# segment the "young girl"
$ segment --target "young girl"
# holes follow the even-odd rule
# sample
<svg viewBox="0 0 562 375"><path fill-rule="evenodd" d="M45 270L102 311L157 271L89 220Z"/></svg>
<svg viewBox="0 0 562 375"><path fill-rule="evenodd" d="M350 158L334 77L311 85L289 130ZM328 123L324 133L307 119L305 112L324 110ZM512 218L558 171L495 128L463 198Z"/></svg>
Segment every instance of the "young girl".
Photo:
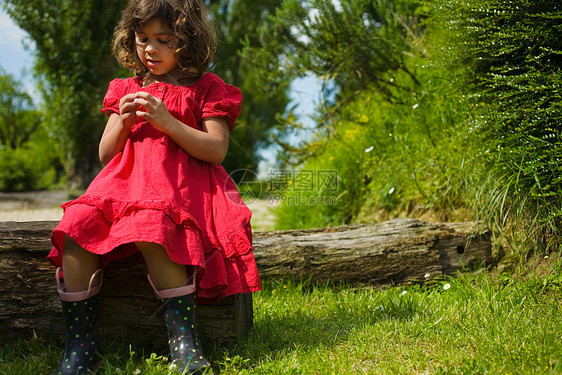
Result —
<svg viewBox="0 0 562 375"><path fill-rule="evenodd" d="M87 374L100 364L97 324L97 299L102 283L102 268L111 261L141 251L147 264L149 280L158 298L164 299L164 315L169 335L172 364L178 372L202 372L209 366L196 336L195 306L193 294L196 290L198 303L211 302L229 295L260 290L260 281L252 251L250 212L241 199L234 184L220 164L227 152L230 131L240 112L242 96L238 89L225 83L208 70L213 58L216 38L205 11L204 0L133 0L124 11L114 36L113 50L117 59L124 67L134 69L137 77L113 80L104 99L102 109L109 117L99 145L100 160L106 165L82 197L64 204L64 217L52 233L53 248L47 258L64 271L64 285L60 281L60 268L55 272L66 325L66 348L56 374Z"/></svg>

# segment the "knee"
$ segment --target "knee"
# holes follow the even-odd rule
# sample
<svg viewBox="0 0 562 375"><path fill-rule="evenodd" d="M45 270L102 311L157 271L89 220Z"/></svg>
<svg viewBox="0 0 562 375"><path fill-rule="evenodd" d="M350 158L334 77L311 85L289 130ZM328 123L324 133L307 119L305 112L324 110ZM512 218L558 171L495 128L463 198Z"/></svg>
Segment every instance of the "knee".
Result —
<svg viewBox="0 0 562 375"><path fill-rule="evenodd" d="M147 242L135 242L135 244L138 249L144 257L148 257L161 255L166 254L166 252L164 248L160 245L155 243Z"/></svg>
<svg viewBox="0 0 562 375"><path fill-rule="evenodd" d="M149 264L158 264L165 263L170 261L167 252L163 246L156 243L144 242L135 242L135 244L145 260Z"/></svg>
<svg viewBox="0 0 562 375"><path fill-rule="evenodd" d="M64 245L64 252L72 252L80 249L80 247L72 238L67 235L65 236Z"/></svg>
<svg viewBox="0 0 562 375"><path fill-rule="evenodd" d="M67 235L64 242L63 257L70 257L78 259L95 258L97 259L97 255L88 251L76 243L72 238Z"/></svg>

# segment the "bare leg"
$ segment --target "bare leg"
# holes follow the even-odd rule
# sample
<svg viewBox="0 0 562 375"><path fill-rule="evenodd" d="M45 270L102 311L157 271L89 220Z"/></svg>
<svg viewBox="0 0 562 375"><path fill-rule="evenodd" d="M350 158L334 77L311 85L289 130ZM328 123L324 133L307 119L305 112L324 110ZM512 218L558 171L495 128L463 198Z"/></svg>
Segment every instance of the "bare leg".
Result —
<svg viewBox="0 0 562 375"><path fill-rule="evenodd" d="M211 365L205 357L197 335L196 306L193 291L186 291L188 278L187 267L171 261L166 251L161 245L137 241L136 245L144 256L155 291L172 291L177 294L170 297L166 297L162 307L164 311L164 318L167 328L172 361L171 368L175 368L175 373L204 374Z"/></svg>
<svg viewBox="0 0 562 375"><path fill-rule="evenodd" d="M157 289L160 290L175 288L183 286L187 284L188 278L186 267L175 262L171 261L165 249L159 244L144 242L136 242L136 245L146 261L149 274L152 281Z"/></svg>
<svg viewBox="0 0 562 375"><path fill-rule="evenodd" d="M62 265L64 276L66 292L80 292L88 289L90 280L95 271L99 269L99 256L88 251L79 246L76 242L66 235L62 261L63 265ZM93 286L97 285L101 280L95 280Z"/></svg>

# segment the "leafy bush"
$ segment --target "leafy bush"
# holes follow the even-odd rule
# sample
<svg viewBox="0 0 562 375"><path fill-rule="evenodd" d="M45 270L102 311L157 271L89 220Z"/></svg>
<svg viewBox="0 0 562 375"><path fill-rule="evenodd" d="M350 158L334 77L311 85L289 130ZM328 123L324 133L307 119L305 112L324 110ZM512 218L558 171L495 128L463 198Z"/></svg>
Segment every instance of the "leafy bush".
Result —
<svg viewBox="0 0 562 375"><path fill-rule="evenodd" d="M303 164L302 169L318 171L335 170L338 178L337 192L314 189L314 194L325 197L324 201L330 204L308 205L289 205L284 202L277 211L279 228L327 226L366 221L376 221L405 216L425 217L429 219L448 220L466 219L470 208L470 188L477 164L473 163L474 148L471 144L471 138L466 136L461 120L468 117L466 101L455 93L455 86L446 79L447 73L436 67L421 64L424 60L419 60L418 78L422 84L421 89L400 95L400 103L390 103L376 90L366 90L341 108L338 125L329 139L318 137L315 157ZM304 193L292 188L285 192L292 196ZM334 202L329 197L338 199Z"/></svg>
<svg viewBox="0 0 562 375"><path fill-rule="evenodd" d="M247 44L242 56L255 66L254 77L271 93L297 78L312 75L322 80L325 103L319 107L317 123L319 132L329 138L333 126L337 121L339 105L352 99L356 93L370 88L380 91L387 100L396 100L397 93L417 84L415 75L407 63L409 57L420 53L415 42L419 35L418 25L420 14L417 2L398 0L365 1L343 0L336 3L330 0L316 0L304 2L297 0L284 0L279 8L260 29L260 46ZM289 163L298 164L315 153L314 146L304 142L295 147L290 141L290 136L303 130L290 107L279 123L280 130L275 139L287 151L283 156ZM403 74L402 82L398 83L394 79L395 74Z"/></svg>
<svg viewBox="0 0 562 375"><path fill-rule="evenodd" d="M40 112L36 110L30 96L25 91L22 84L9 75L4 73L0 70L0 191L18 191L43 189L51 185L56 179L54 150L48 142L48 138L42 126L42 117Z"/></svg>
<svg viewBox="0 0 562 375"><path fill-rule="evenodd" d="M511 217L511 221L517 221L545 239L555 240L560 235L562 208L560 197L562 190L562 152L560 135L562 128L562 42L559 36L562 31L562 17L559 0L550 0L506 2L499 0L442 0L434 3L436 21L443 24L442 30L446 37L442 48L453 68L465 74L466 90L478 110L470 126L478 137L481 159L486 164L488 188L490 200L484 199L483 204L488 204L488 215L499 217L502 223L506 223L505 217ZM498 204L498 197L506 198Z"/></svg>
<svg viewBox="0 0 562 375"><path fill-rule="evenodd" d="M49 158L45 158L45 150L33 145L15 149L8 148L0 149L0 191L7 192L41 190L49 187L54 183L55 177L55 171L52 165L49 164Z"/></svg>
<svg viewBox="0 0 562 375"><path fill-rule="evenodd" d="M454 72L445 69L431 45L441 37L428 29L423 16L426 9L411 3L383 1L374 4L367 2L342 2L340 11L324 1L317 1L310 5L319 7L315 22L306 19L294 27L312 41L321 36L326 40L323 45L293 41L294 49L311 50L312 58L291 57L285 65L312 71L333 82L334 87L316 118L318 128L311 141L289 151L290 155L305 156L306 161L298 168L317 171L336 170L338 179L337 191L321 191L317 189L306 194L291 188L286 191L287 198L278 210L278 227L284 228L324 226L366 221L375 221L404 216L424 217L428 219L453 220L470 218L470 203L472 179L477 167L472 139L463 126L471 116ZM325 199L330 204L287 204L303 194L308 201L312 197L336 198L337 202ZM283 16L294 21L294 8L285 9L277 14L277 23ZM361 55L371 55L368 66L361 63ZM370 35L374 39L368 43L358 35ZM339 27L329 28L332 17ZM296 7L290 2L285 2L284 7ZM352 58L340 64L351 52ZM328 37L329 31L339 36ZM280 66L280 71L287 71L287 67ZM285 120L290 123L290 113Z"/></svg>
<svg viewBox="0 0 562 375"><path fill-rule="evenodd" d="M304 3L292 0L286 0L267 24L261 30L262 49L248 48L244 55L256 61L258 73L266 86L276 87L286 81L307 74L315 75L324 81L324 102L317 108L316 127L313 136L295 147L280 139L286 162L317 175L329 171L335 171L338 183L336 190L313 186L308 192L291 187L284 192L278 221L281 228L341 224L364 219L373 220L374 205L384 204L387 211L398 211L398 207L408 207L408 202L422 196L426 201L421 205L430 206L438 201L433 192L429 193L423 184L432 179L432 169L444 171L449 163L439 159L437 140L447 139L435 129L450 125L449 113L446 120L431 117L435 109L427 109L427 122L419 122L417 107L431 88L421 81L418 62L423 61L424 49L420 20L424 18L423 9L418 3L409 1L341 1L337 5L328 0L317 0ZM302 128L290 109L281 121L281 125L297 130ZM437 157L424 165L420 164L419 153L424 149L434 149L428 153ZM420 136L409 136L412 131ZM397 198L404 193L405 199Z"/></svg>

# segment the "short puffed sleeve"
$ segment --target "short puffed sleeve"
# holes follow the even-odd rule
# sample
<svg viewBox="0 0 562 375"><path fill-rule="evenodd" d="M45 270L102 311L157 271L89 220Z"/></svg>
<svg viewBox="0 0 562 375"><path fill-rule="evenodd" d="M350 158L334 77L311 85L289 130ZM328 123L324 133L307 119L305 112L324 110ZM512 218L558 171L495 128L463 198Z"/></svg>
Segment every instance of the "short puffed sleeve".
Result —
<svg viewBox="0 0 562 375"><path fill-rule="evenodd" d="M219 77L212 73L207 73L202 79L206 81L205 85L206 90L202 104L202 113L201 117L226 117L231 131L235 122L240 114L242 101L242 93L237 87L227 84Z"/></svg>
<svg viewBox="0 0 562 375"><path fill-rule="evenodd" d="M103 100L103 106L100 111L109 116L113 113L119 114L119 104L122 97L127 93L127 89L126 80L122 79L113 79L110 83L106 94Z"/></svg>

